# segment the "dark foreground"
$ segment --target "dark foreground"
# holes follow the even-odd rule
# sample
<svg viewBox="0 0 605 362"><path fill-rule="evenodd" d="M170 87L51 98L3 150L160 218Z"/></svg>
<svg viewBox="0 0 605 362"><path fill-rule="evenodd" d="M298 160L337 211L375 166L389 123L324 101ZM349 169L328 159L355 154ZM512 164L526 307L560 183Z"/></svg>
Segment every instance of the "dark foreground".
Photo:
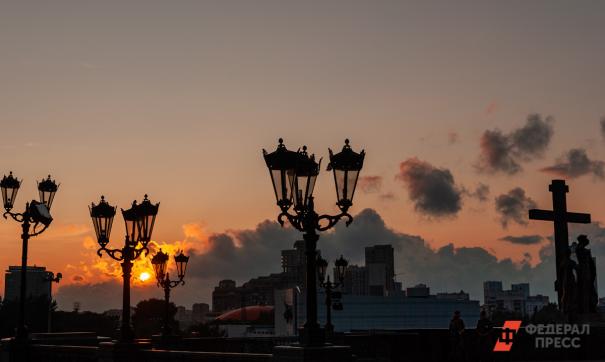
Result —
<svg viewBox="0 0 605 362"><path fill-rule="evenodd" d="M562 361L583 360L588 361L605 360L605 329L592 327L589 334L573 335L579 339L564 341L558 345L545 346L544 341L536 343L536 334L530 335L523 328L513 338L510 352L492 352L497 339L502 336L502 330L496 329L489 338L479 338L474 330L467 330L460 341L452 340L447 330L434 329L420 330L360 332L336 335L333 344L350 346L355 361ZM188 338L162 342L158 340L139 340L136 345L120 345L87 333L38 335L26 346L18 346L11 340L3 340L0 349L0 362L42 361L55 362L100 362L129 361L154 362L183 361L268 362L277 360L273 355L273 347L281 345L289 345L296 341L291 338Z"/></svg>

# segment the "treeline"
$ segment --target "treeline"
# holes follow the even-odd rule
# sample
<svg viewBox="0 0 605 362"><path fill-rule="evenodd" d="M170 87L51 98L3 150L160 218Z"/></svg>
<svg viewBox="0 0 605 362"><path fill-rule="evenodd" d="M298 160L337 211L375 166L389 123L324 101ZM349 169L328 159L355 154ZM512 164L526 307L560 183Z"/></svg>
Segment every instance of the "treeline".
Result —
<svg viewBox="0 0 605 362"><path fill-rule="evenodd" d="M43 297L28 299L26 303L26 325L30 333L46 333L50 324L52 332L95 332L98 336L117 337L119 332L121 318L100 313L75 311L57 311L56 302ZM140 301L134 309L131 319L136 338L149 338L153 335L160 334L162 329L165 312L164 300L154 299ZM177 309L174 303L170 303L168 316L170 328L174 334L186 336L221 336L220 332L216 326L202 323L193 326L184 331L179 328L179 324L175 319ZM3 301L0 305L0 338L14 336L17 323L19 307L18 301Z"/></svg>

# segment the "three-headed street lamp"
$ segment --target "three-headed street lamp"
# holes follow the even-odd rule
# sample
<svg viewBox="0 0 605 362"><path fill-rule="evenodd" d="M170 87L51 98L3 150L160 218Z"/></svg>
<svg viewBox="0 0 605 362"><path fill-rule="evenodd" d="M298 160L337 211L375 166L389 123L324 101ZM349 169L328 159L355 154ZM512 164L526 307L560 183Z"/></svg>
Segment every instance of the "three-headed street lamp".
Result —
<svg viewBox="0 0 605 362"><path fill-rule="evenodd" d="M326 273L329 262L318 255L317 260L317 268L320 285L325 291L326 319L325 329L326 337L331 338L334 330L331 317L331 312L332 308L341 310L343 305L339 302L338 304L333 304L333 299L339 300L340 298L333 290L344 285L344 280L346 269L348 265L348 261L341 255L340 258L335 261L336 280L332 282L328 274L326 280Z"/></svg>
<svg viewBox="0 0 605 362"><path fill-rule="evenodd" d="M163 288L165 301L165 309L162 332L162 337L166 338L172 335L172 331L169 322L169 314L170 290L176 286L185 284L184 278L189 257L184 255L182 251L177 255L174 258L177 270L177 280L170 280L169 273L166 272L169 255L160 250L158 253L154 255L151 261L155 274L157 282L157 286Z"/></svg>
<svg viewBox="0 0 605 362"><path fill-rule="evenodd" d="M329 149L330 160L327 170L332 170L336 188L337 200L336 204L341 212L337 215L319 215L315 212L313 194L316 179L319 173L321 160L316 163L314 155L308 155L306 146L296 152L287 150L280 137L277 149L272 153L262 150L271 177L277 202L281 212L278 217L278 222L283 226L285 217L293 227L302 232L305 243L306 265L306 308L307 317L301 336L301 344L307 346L324 345L324 336L317 321L316 250L317 242L319 238L318 231L325 231L336 225L342 218L346 218L347 227L354 218L347 212L352 202L360 170L362 169L365 155L364 151L357 153L352 150L347 139L341 152L335 154ZM294 214L290 214L289 209L293 205Z"/></svg>
<svg viewBox="0 0 605 362"><path fill-rule="evenodd" d="M134 200L130 209L126 210L121 209L126 228L126 233L124 245L121 249L107 249L113 221L117 208L108 204L102 195L99 204L92 203L89 208L98 243L100 247L96 253L101 257L103 251L113 259L121 262L123 277L123 294L122 317L120 336L120 342L127 343L134 341L134 334L130 322L130 280L133 263L144 251L146 256L149 252L148 248L160 203L153 205L145 194L144 200L139 204Z"/></svg>
<svg viewBox="0 0 605 362"><path fill-rule="evenodd" d="M27 296L26 280L27 266L28 244L29 238L39 235L47 229L53 220L50 214L50 209L54 199L55 194L58 189L56 182L49 176L38 183L38 188L40 201L33 200L26 203L24 212L19 213L15 213L11 211L14 205L22 180L18 180L10 171L8 178L5 174L0 183L0 188L3 200L5 212L2 216L6 219L9 216L22 225L22 259L20 285L19 314L16 335L16 340L23 341L27 339L27 330L25 324L25 307ZM42 228L38 230L38 225L42 225Z"/></svg>

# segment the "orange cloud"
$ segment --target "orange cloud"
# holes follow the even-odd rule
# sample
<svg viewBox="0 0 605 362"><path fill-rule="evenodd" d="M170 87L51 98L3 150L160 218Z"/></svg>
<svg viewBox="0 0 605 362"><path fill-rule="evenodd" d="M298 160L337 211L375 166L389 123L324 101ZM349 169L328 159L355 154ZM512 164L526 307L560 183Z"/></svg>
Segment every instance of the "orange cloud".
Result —
<svg viewBox="0 0 605 362"><path fill-rule="evenodd" d="M148 245L149 253L146 257L144 254L133 262L131 285L143 287L148 286L155 286L156 281L151 261L152 256L160 250L167 253L171 256L167 268L170 273L174 273L175 267L173 257L182 250L186 254L191 254L190 251L194 250L199 254L204 254L210 250L210 246L208 234L201 223L190 223L182 226L184 239L171 242L161 242L152 240ZM70 275L66 280L67 284L76 283L80 284L105 282L114 280L122 281L122 269L120 263L103 252L100 258L97 253L99 246L93 236L86 235L81 243L84 248L83 261L75 265L69 263L66 267L65 272ZM146 272L152 278L141 278ZM114 247L118 247L117 243Z"/></svg>

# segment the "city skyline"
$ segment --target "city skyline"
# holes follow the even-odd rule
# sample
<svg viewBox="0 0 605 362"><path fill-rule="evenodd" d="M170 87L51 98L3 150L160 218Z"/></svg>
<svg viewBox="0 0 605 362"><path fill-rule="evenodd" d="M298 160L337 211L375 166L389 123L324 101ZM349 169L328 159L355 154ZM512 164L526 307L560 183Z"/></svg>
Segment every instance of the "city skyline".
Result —
<svg viewBox="0 0 605 362"><path fill-rule="evenodd" d="M552 224L527 220L528 207L552 208L548 184L555 178L567 178L569 210L592 214L592 225L571 227L570 242L580 233L588 234L599 272L605 259L605 206L598 202L604 175L605 146L602 120L605 114L600 90L605 81L601 68L605 60L601 3L586 1L584 7L557 1L499 3L470 1L457 4L377 3L286 4L266 1L258 4L141 2L89 4L61 1L51 4L13 3L0 13L0 40L6 55L0 59L4 86L0 91L0 122L7 133L0 148L0 175L11 171L24 180L14 209L19 212L26 201L36 197L35 184L50 173L61 185L52 208L54 221L46 233L30 240L30 263L65 275L57 288L61 309L70 309L73 300L120 290L119 266L107 257L99 258L87 207L102 195L121 208L146 194L161 204L153 239L166 252L183 249L192 255L187 287L173 292L177 305L209 300L209 290L221 279L245 279L279 270L277 255L300 238L292 229L281 229L275 220L276 208L261 149L274 150L280 136L291 150L307 144L310 152L327 160L327 147L338 151L347 137L356 150L366 149L367 157L351 212L356 218L349 231L341 226L321 238L318 245L332 260L340 254L358 262L362 246L391 242L396 249L395 266L404 287L449 274L434 291L470 290L482 288L475 269L508 283L531 282L533 291L553 297ZM0 225L0 266L17 265L20 259L19 225L2 221ZM332 177L322 168L316 188L318 210L336 211ZM151 270L151 264L135 264L134 296L161 297L153 277L143 282L138 276ZM116 218L110 247L120 245L124 221Z"/></svg>

